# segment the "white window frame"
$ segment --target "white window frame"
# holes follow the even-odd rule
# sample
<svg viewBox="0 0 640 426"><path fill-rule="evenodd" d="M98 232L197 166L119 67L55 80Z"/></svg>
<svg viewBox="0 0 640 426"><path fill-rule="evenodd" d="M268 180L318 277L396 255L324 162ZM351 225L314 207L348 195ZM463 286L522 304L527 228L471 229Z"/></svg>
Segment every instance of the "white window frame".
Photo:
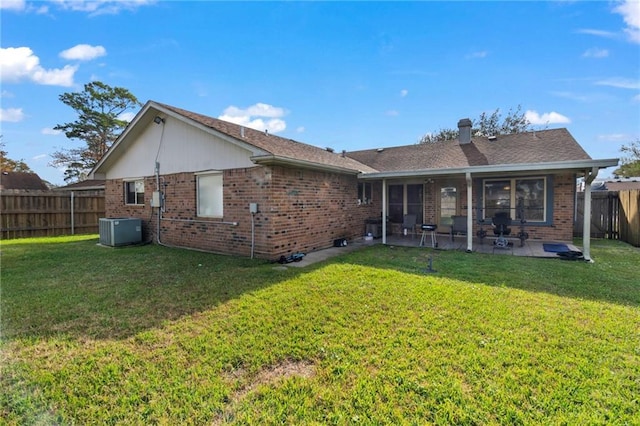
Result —
<svg viewBox="0 0 640 426"><path fill-rule="evenodd" d="M223 194L223 172L206 172L208 173L196 174L196 197L197 201L196 212L198 217L215 218L223 218L223 203L224 199ZM211 192L207 194L205 190L205 185L208 186L207 190Z"/></svg>
<svg viewBox="0 0 640 426"><path fill-rule="evenodd" d="M370 182L358 182L358 205L362 205L362 204L366 205L372 203L373 189L373 184Z"/></svg>
<svg viewBox="0 0 640 426"><path fill-rule="evenodd" d="M125 205L144 205L145 201L144 200L145 188L144 179L128 179L124 181L124 199ZM134 202L129 202L129 185L134 184ZM142 197L139 197L139 194L142 194Z"/></svg>

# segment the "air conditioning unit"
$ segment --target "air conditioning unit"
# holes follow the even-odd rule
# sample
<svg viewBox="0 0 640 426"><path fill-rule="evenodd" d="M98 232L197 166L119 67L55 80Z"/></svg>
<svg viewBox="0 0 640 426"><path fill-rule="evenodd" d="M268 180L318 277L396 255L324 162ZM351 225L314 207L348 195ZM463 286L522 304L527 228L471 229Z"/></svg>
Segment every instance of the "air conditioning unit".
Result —
<svg viewBox="0 0 640 426"><path fill-rule="evenodd" d="M100 244L108 246L119 246L140 243L142 240L142 231L141 219L135 218L99 218L99 240Z"/></svg>

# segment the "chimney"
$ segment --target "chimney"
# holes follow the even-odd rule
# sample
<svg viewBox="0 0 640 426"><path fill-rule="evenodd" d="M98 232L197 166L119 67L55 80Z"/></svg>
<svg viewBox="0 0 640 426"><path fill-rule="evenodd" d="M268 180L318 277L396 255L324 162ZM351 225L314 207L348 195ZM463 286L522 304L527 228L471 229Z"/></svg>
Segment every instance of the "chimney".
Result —
<svg viewBox="0 0 640 426"><path fill-rule="evenodd" d="M459 142L461 145L465 144L469 144L471 141L471 132L472 122L468 117L463 119L459 120L458 124L459 132Z"/></svg>

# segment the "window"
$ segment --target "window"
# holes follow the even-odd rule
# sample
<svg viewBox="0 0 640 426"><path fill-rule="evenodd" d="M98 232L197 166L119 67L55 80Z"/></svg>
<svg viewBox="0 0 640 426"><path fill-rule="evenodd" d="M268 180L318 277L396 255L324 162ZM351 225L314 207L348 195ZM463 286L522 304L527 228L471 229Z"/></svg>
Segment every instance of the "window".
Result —
<svg viewBox="0 0 640 426"><path fill-rule="evenodd" d="M388 186L388 216L390 221L396 223L402 223L404 214L416 214L416 223L422 223L423 219L423 184L397 184Z"/></svg>
<svg viewBox="0 0 640 426"><path fill-rule="evenodd" d="M372 183L368 182L359 182L358 185L358 204L370 204L372 201Z"/></svg>
<svg viewBox="0 0 640 426"><path fill-rule="evenodd" d="M223 217L223 176L220 172L215 174L197 175L197 198L198 202L197 211L198 216L203 217Z"/></svg>
<svg viewBox="0 0 640 426"><path fill-rule="evenodd" d="M493 217L497 211L509 211L511 219L524 219L528 222L546 222L547 210L547 179L544 177L535 177L531 178L522 178L491 180L485 180L483 188L484 212L484 217L489 218Z"/></svg>
<svg viewBox="0 0 640 426"><path fill-rule="evenodd" d="M403 185L389 185L388 190L389 197L388 204L388 214L390 222L398 223L402 223L403 219L404 209L403 197L404 187Z"/></svg>
<svg viewBox="0 0 640 426"><path fill-rule="evenodd" d="M451 216L456 215L457 213L457 187L441 187L440 202L440 221L442 225L451 225L452 221Z"/></svg>
<svg viewBox="0 0 640 426"><path fill-rule="evenodd" d="M144 205L144 180L136 180L134 181L130 181L124 182L125 191L125 203L135 205Z"/></svg>

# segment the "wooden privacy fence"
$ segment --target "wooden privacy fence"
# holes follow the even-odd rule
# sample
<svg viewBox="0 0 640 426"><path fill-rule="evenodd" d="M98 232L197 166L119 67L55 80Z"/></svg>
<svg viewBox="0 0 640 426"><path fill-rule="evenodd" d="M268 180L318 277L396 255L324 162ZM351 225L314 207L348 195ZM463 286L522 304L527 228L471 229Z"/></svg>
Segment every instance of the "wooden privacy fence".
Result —
<svg viewBox="0 0 640 426"><path fill-rule="evenodd" d="M0 196L0 211L1 233L2 239L7 239L46 236L99 233L99 218L105 217L105 202L104 191L25 191L3 190Z"/></svg>
<svg viewBox="0 0 640 426"><path fill-rule="evenodd" d="M624 191L593 191L591 207L591 237L598 238L617 239L636 246L640 247L640 190L626 190ZM574 236L582 236L584 217L584 193L577 193L576 220L574 224Z"/></svg>

